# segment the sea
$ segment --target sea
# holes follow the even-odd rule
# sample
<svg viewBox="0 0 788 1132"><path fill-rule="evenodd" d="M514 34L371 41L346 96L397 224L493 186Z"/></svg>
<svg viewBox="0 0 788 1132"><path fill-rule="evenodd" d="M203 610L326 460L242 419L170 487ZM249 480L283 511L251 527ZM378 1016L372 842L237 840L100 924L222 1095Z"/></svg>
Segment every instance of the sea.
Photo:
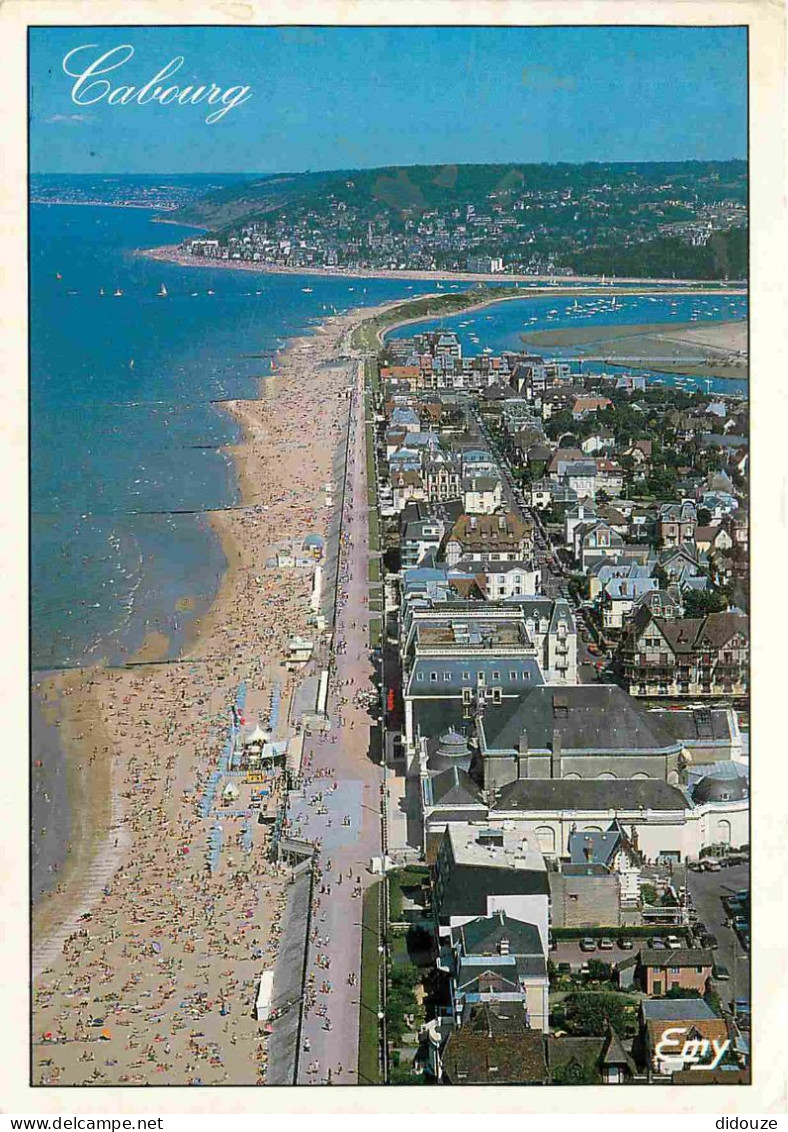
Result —
<svg viewBox="0 0 788 1132"><path fill-rule="evenodd" d="M437 289L460 290L464 284L314 276L270 275L163 263L140 256L137 250L177 242L196 230L161 222L153 209L58 202L58 185L49 185L47 201L30 207L30 451L31 653L34 682L49 671L99 662L120 663L132 657L152 630L167 636L171 656L178 655L192 618L200 617L212 602L227 562L206 517L209 511L239 502L235 470L224 447L240 440L238 427L221 406L227 399L275 396L277 358L290 339L310 332L329 315ZM420 328L441 325L457 329L466 351L520 349L523 331L621 321L636 323L737 318L747 313L745 299L680 295L668 298L619 298L617 311L605 300L578 297L582 317L571 301L551 296L518 300L470 315L420 324ZM32 892L34 901L54 883L70 830L63 757L55 729L46 725L35 695L32 704ZM746 392L746 383L725 383L724 391ZM86 195L100 200L101 186ZM124 194L113 185L115 201Z"/></svg>

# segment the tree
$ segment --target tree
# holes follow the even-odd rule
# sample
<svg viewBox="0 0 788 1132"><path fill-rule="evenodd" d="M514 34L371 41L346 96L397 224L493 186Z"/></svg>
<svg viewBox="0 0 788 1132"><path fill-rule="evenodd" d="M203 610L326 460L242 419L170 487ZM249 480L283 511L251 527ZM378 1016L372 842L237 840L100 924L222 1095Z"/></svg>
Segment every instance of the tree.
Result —
<svg viewBox="0 0 788 1132"><path fill-rule="evenodd" d="M683 596L685 616L689 618L701 618L708 614L725 610L728 604L728 594L722 589L709 589L704 591L688 590Z"/></svg>
<svg viewBox="0 0 788 1132"><path fill-rule="evenodd" d="M601 981L609 979L612 972L612 968L610 964L596 958L592 958L588 960L588 968L589 978L596 981Z"/></svg>
<svg viewBox="0 0 788 1132"><path fill-rule="evenodd" d="M572 1085L595 1084L599 1082L599 1074L593 1066L583 1064L574 1057L564 1065L556 1067L551 1076L552 1083L559 1085Z"/></svg>
<svg viewBox="0 0 788 1132"><path fill-rule="evenodd" d="M656 904L658 896L656 888L650 884L642 884L640 890L641 896L644 902L651 905Z"/></svg>
<svg viewBox="0 0 788 1132"><path fill-rule="evenodd" d="M565 999L565 1027L572 1034L580 1036L604 1036L608 1021L618 1036L625 1036L634 1031L635 1026L629 1001L625 996L612 993L578 992Z"/></svg>

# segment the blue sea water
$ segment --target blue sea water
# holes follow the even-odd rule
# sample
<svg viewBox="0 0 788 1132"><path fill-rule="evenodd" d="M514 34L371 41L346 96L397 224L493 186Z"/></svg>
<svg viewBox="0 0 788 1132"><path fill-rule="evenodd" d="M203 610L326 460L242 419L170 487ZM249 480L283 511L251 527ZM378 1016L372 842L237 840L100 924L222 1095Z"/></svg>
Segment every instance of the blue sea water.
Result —
<svg viewBox="0 0 788 1132"><path fill-rule="evenodd" d="M176 242L189 231L155 222L150 211L117 207L42 204L31 206L31 448L32 656L35 669L62 667L105 658L114 663L133 654L151 628L165 632L177 652L190 617L199 616L213 597L225 565L222 549L200 511L238 502L237 480L229 458L220 448L240 439L236 425L216 401L259 396L259 379L270 375L271 357L292 337L306 332L330 313L412 294L412 282L276 276L162 264L134 254L136 249ZM197 604L187 613L177 611L182 598ZM156 295L163 283L168 297Z"/></svg>

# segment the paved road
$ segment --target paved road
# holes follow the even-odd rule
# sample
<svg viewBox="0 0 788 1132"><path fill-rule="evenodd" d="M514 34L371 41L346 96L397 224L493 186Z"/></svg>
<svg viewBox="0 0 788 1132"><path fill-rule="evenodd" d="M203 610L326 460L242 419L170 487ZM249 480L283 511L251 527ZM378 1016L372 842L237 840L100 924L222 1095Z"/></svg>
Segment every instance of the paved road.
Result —
<svg viewBox="0 0 788 1132"><path fill-rule="evenodd" d="M319 862L321 873L315 885L315 908L307 971L313 993L308 996L304 1019L298 1084L325 1084L330 1070L332 1084L356 1084L358 1044L362 898L354 892L370 883L369 860L381 852L380 797L383 770L368 759L371 718L352 701L359 691L374 691L368 645L368 526L364 420L361 375L364 366L360 366L352 410L349 470L343 521L340 599L335 635L338 651L329 707L333 724L331 734L307 741L304 799L293 815L300 818L303 837L322 840ZM329 1031L321 1011L324 1006L331 1024ZM355 985L348 984L350 974L356 977ZM345 817L350 817L350 826L342 824Z"/></svg>
<svg viewBox="0 0 788 1132"><path fill-rule="evenodd" d="M714 954L715 962L724 965L731 973L731 980L718 984L718 991L724 1004L737 998L750 998L750 968L749 955L744 951L732 929L725 924L726 914L721 897L749 887L749 866L738 865L712 873L688 871L686 884L700 919L720 943Z"/></svg>

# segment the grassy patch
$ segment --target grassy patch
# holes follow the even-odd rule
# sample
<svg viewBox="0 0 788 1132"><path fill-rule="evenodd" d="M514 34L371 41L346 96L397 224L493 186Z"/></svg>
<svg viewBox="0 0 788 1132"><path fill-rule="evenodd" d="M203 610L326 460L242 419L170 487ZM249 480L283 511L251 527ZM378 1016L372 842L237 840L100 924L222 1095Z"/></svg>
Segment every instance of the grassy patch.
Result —
<svg viewBox="0 0 788 1132"><path fill-rule="evenodd" d="M382 627L380 618L375 617L370 619L369 624L369 644L372 649L379 647L382 639Z"/></svg>
<svg viewBox="0 0 788 1132"><path fill-rule="evenodd" d="M403 890L420 887L423 881L429 877L429 869L425 866L411 866L406 868L388 872L389 894L389 914L391 923L396 923L401 919L403 904Z"/></svg>
<svg viewBox="0 0 788 1132"><path fill-rule="evenodd" d="M370 559L368 566L369 581L373 583L379 583L381 578L380 559Z"/></svg>
<svg viewBox="0 0 788 1132"><path fill-rule="evenodd" d="M379 924L379 883L368 888L364 894L362 910L362 948L358 1072L358 1084L381 1084L379 1060L379 1025L377 1016L380 1008L379 997L379 982L380 956L378 952Z"/></svg>

